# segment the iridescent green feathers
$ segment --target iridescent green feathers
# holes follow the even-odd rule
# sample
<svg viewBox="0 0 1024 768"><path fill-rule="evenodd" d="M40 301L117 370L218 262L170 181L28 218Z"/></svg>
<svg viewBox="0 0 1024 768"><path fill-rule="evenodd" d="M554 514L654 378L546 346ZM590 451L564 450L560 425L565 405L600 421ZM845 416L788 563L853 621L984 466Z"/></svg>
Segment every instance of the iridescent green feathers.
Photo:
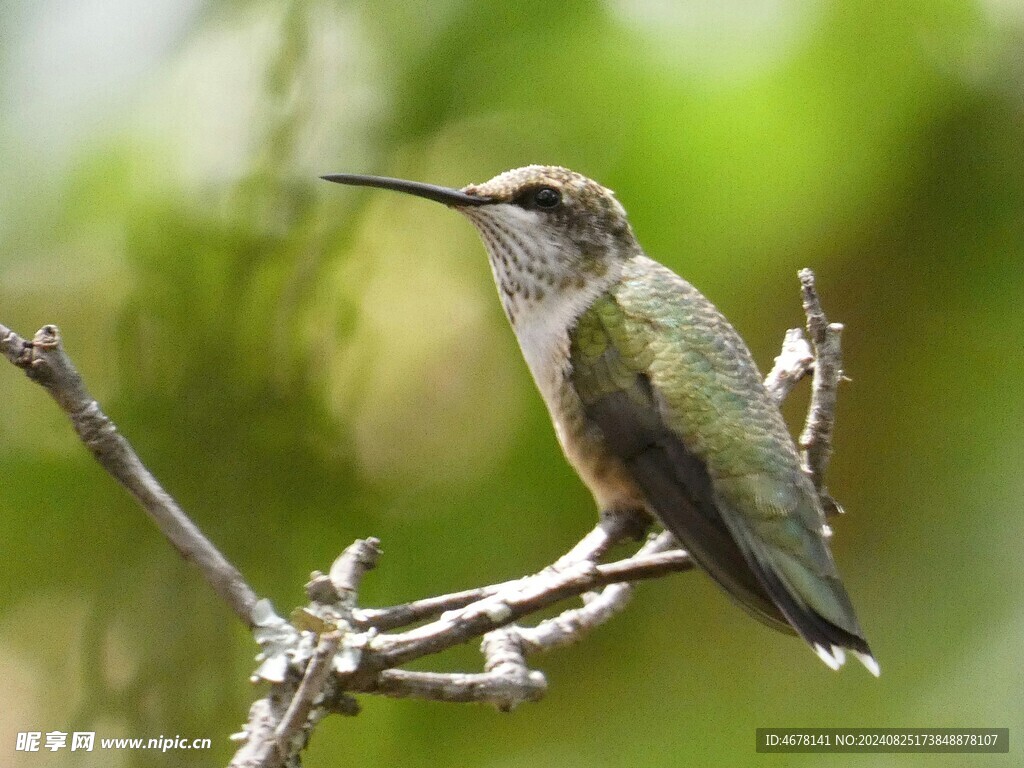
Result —
<svg viewBox="0 0 1024 768"><path fill-rule="evenodd" d="M776 628L794 627L827 662L840 663L844 646L870 659L870 653L822 535L823 517L812 486L800 468L793 443L777 409L764 390L759 373L744 343L716 308L695 289L666 268L642 256L625 263L620 281L585 311L570 334L570 378L587 415L644 492L653 510L703 567L723 587L749 611Z"/></svg>

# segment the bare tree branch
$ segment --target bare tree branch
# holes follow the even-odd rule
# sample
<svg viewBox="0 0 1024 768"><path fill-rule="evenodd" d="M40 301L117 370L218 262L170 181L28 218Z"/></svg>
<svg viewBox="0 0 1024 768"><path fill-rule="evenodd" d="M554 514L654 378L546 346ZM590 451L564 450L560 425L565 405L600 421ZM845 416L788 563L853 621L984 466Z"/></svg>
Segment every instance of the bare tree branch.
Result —
<svg viewBox="0 0 1024 768"><path fill-rule="evenodd" d="M505 711L521 702L539 701L547 693L547 684L543 674L531 671L523 678L510 678L490 671L482 673L443 673L419 672L391 669L382 672L373 680L372 684L359 692L379 694L395 698L415 698L454 703L490 703Z"/></svg>
<svg viewBox="0 0 1024 768"><path fill-rule="evenodd" d="M584 606L568 610L557 616L543 621L534 627L515 627L524 652L532 654L550 650L580 641L585 634L606 622L626 608L634 593L634 583L644 578L661 576L667 568L679 572L693 569L695 564L688 554L679 548L673 536L667 532L662 532L648 541L632 558L597 568L609 578L609 585L598 593L583 595Z"/></svg>
<svg viewBox="0 0 1024 768"><path fill-rule="evenodd" d="M802 291L802 300L815 361L811 397L804 428L799 439L804 470L810 475L827 514L841 513L842 509L829 494L824 483L824 475L831 457L836 411L838 386L842 377L841 338L842 324L829 322L821 306L813 272L809 269L802 269L799 273Z"/></svg>
<svg viewBox="0 0 1024 768"><path fill-rule="evenodd" d="M352 622L358 627L385 630L407 626L443 613L459 609L501 593L516 590L525 579L517 579L497 584L424 599L384 609L354 609ZM693 564L682 550L660 554L651 554L651 550L644 548L632 557L600 567L593 578L593 583L588 585L583 591L610 584L645 580L691 569ZM546 571L557 572L555 568L549 567ZM563 569L570 564L565 562Z"/></svg>
<svg viewBox="0 0 1024 768"><path fill-rule="evenodd" d="M295 754L303 748L308 740L309 729L314 723L308 723L309 716L317 699L321 697L324 686L331 671L332 661L340 645L341 633L336 631L321 634L318 646L306 667L302 680L281 721L275 729L274 739L278 760L267 760L267 766L275 765L291 754Z"/></svg>
<svg viewBox="0 0 1024 768"><path fill-rule="evenodd" d="M764 381L765 387L776 405L780 405L799 381L814 368L815 357L802 329L796 328L786 332L780 355L776 357L773 367Z"/></svg>
<svg viewBox="0 0 1024 768"><path fill-rule="evenodd" d="M377 635L371 642L369 650L378 664L388 667L397 666L422 656L437 653L571 597L575 597L609 584L648 579L692 569L692 560L681 550L661 554L645 548L632 557L610 564L596 564L589 560L583 560L558 570L549 568L535 575L512 583L504 589L495 589L488 595L462 608L449 611L433 622L402 633ZM671 540L661 540L662 548Z"/></svg>
<svg viewBox="0 0 1024 768"><path fill-rule="evenodd" d="M23 370L29 378L44 387L67 415L79 437L103 468L131 493L164 535L183 557L198 568L206 581L248 627L253 627L252 612L258 597L239 572L202 533L145 467L129 443L86 390L83 380L64 351L58 329L53 325L46 325L37 332L30 343L0 324L0 350L15 365Z"/></svg>
<svg viewBox="0 0 1024 768"><path fill-rule="evenodd" d="M357 540L345 550L333 563L327 576L317 571L312 574L311 580L306 586L307 595L312 601L324 604L332 604L345 612L347 619L353 608L361 582L366 573L375 567L381 554L379 539L371 537L364 540Z"/></svg>

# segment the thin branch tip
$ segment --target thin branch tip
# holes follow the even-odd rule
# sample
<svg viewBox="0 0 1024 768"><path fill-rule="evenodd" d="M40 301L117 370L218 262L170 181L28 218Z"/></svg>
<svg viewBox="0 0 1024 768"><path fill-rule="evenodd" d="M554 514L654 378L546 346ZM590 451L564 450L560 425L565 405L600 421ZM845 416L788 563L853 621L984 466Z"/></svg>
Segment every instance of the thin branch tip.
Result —
<svg viewBox="0 0 1024 768"><path fill-rule="evenodd" d="M247 627L253 628L253 613L258 597L239 572L204 535L147 469L130 444L87 391L84 381L64 350L61 334L56 325L46 324L36 332L31 342L27 342L5 326L0 326L0 344L6 357L48 392L68 418L80 440L103 468L131 494L176 550L199 569L206 581Z"/></svg>

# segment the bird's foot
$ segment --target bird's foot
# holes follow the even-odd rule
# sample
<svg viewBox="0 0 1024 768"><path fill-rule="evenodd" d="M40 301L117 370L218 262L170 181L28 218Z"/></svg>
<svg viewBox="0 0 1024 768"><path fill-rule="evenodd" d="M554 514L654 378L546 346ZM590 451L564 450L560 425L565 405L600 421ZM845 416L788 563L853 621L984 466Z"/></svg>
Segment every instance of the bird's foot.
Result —
<svg viewBox="0 0 1024 768"><path fill-rule="evenodd" d="M643 508L632 508L630 509L605 509L600 512L600 526L609 538L618 541L629 539L640 541L644 540L648 529L653 521L649 514Z"/></svg>

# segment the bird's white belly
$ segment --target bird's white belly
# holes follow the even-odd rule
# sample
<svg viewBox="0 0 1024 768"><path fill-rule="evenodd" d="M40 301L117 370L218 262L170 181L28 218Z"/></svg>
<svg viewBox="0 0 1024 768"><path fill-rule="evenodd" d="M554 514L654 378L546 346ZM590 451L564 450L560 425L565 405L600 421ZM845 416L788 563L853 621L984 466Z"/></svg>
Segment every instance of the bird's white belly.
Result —
<svg viewBox="0 0 1024 768"><path fill-rule="evenodd" d="M568 460L594 495L597 504L603 510L635 510L646 506L642 495L619 460L608 451L596 429L588 425L583 405L571 381L569 328L574 325L582 308L569 321L560 325L551 321L563 319L550 315L533 324L518 324L516 332L523 355L551 416L558 440Z"/></svg>

